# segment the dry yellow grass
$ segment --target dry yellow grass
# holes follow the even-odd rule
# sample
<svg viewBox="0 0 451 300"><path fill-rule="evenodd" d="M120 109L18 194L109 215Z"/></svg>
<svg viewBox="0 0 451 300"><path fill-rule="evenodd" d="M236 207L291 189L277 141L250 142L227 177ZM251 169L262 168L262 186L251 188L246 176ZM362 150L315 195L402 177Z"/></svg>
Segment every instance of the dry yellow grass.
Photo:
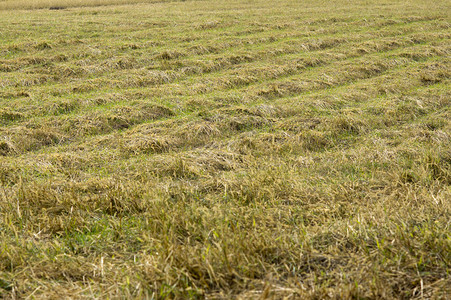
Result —
<svg viewBox="0 0 451 300"><path fill-rule="evenodd" d="M227 1L211 0L94 7L73 7L69 9L0 10L0 298L11 299L158 299L162 298L261 299L447 299L451 293L451 249L450 226L451 204L450 7L447 1L311 1L283 0ZM110 4L114 1L32 2L0 1L0 9Z"/></svg>
<svg viewBox="0 0 451 300"><path fill-rule="evenodd" d="M25 10L34 9L46 9L57 10L69 8L80 7L93 7L97 6L120 5L124 5L142 3L154 3L171 2L175 2L178 0L66 0L68 1L60 0L0 0L0 10L16 10L27 9Z"/></svg>

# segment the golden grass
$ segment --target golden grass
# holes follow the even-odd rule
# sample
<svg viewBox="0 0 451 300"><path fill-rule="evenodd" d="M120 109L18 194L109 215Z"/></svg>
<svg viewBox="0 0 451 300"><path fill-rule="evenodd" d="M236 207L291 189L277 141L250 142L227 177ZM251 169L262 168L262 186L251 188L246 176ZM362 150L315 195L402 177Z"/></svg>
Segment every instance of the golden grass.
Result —
<svg viewBox="0 0 451 300"><path fill-rule="evenodd" d="M69 0L65 1L59 0L0 0L0 10L14 10L27 9L25 10L34 9L44 9L59 10L68 8L83 7L108 6L109 5L124 5L142 3L151 3L172 2L178 0Z"/></svg>
<svg viewBox="0 0 451 300"><path fill-rule="evenodd" d="M447 299L451 293L451 245L450 230L451 200L450 10L448 2L413 1L307 1L285 0L226 1L213 0L80 8L75 6L133 3L129 1L0 2L0 299L78 299L94 298L133 299L185 298L230 299ZM34 8L67 7L71 9L16 10Z"/></svg>

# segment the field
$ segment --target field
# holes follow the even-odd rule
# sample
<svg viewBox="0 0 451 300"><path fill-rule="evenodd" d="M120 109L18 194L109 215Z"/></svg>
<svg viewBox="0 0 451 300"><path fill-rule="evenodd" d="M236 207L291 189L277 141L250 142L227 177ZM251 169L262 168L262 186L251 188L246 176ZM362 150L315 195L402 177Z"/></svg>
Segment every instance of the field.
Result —
<svg viewBox="0 0 451 300"><path fill-rule="evenodd" d="M451 23L450 1L396 0L367 1L221 0L145 3L121 0L43 1L4 1L0 1L0 299L157 299L161 298L258 299L447 299L451 293Z"/></svg>

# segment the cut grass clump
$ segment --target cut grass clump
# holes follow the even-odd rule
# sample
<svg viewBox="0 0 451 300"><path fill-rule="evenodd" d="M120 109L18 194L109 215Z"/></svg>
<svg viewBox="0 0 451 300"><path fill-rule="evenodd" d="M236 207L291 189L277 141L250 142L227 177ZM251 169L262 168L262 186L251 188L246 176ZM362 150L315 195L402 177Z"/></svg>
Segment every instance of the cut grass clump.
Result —
<svg viewBox="0 0 451 300"><path fill-rule="evenodd" d="M6 136L6 140L1 141L1 151L2 155L7 156L22 153L24 152L37 150L43 147L64 143L68 138L64 135L56 132L49 128L37 129L30 128L19 126L5 132Z"/></svg>
<svg viewBox="0 0 451 300"><path fill-rule="evenodd" d="M182 53L177 51L170 51L166 50L164 51L158 55L157 54L157 58L165 60L169 60L174 59L185 56L186 55Z"/></svg>
<svg viewBox="0 0 451 300"><path fill-rule="evenodd" d="M145 154L160 153L170 151L171 143L167 140L163 138L159 138L154 135L131 134L124 142L122 147L124 151L129 152L133 154Z"/></svg>
<svg viewBox="0 0 451 300"><path fill-rule="evenodd" d="M4 156L11 155L17 152L16 148L15 147L12 142L8 141L0 141L0 155Z"/></svg>
<svg viewBox="0 0 451 300"><path fill-rule="evenodd" d="M13 121L19 120L23 118L24 117L22 113L8 110L4 109L6 110L0 110L0 119L2 123L7 123Z"/></svg>

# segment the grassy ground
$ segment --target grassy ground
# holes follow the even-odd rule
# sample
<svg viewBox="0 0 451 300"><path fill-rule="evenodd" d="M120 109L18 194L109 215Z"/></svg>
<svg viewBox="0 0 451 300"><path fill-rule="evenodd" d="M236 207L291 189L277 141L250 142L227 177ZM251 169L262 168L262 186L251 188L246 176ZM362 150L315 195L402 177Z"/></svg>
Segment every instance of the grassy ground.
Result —
<svg viewBox="0 0 451 300"><path fill-rule="evenodd" d="M35 9L42 9L59 10L68 8L81 7L110 6L111 5L121 5L141 3L155 3L170 2L185 1L183 0L0 0L0 10L9 10L26 9L30 10Z"/></svg>
<svg viewBox="0 0 451 300"><path fill-rule="evenodd" d="M416 299L446 299L451 293L451 252L450 219L451 208L450 1L300 1L292 0L218 1L214 0L53 10L0 10L0 298L191 298Z"/></svg>

